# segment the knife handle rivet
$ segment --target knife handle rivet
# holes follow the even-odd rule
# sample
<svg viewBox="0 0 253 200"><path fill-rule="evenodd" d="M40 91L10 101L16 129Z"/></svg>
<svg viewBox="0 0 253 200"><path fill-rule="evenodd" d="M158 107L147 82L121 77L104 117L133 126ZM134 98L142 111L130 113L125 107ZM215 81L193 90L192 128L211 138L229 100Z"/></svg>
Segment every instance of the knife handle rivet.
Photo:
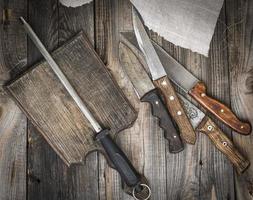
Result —
<svg viewBox="0 0 253 200"><path fill-rule="evenodd" d="M174 96L170 96L169 98L172 102L175 98Z"/></svg>
<svg viewBox="0 0 253 200"><path fill-rule="evenodd" d="M177 115L181 116L179 115L182 115L182 113L183 112L179 111L178 110Z"/></svg>
<svg viewBox="0 0 253 200"><path fill-rule="evenodd" d="M221 143L225 146L227 146L227 142L223 142Z"/></svg>
<svg viewBox="0 0 253 200"><path fill-rule="evenodd" d="M207 95L205 93L201 93L201 97L203 97Z"/></svg>
<svg viewBox="0 0 253 200"><path fill-rule="evenodd" d="M160 103L157 101L155 101L155 104L158 105Z"/></svg>
<svg viewBox="0 0 253 200"><path fill-rule="evenodd" d="M210 131L214 128L210 125L207 127L208 131Z"/></svg>
<svg viewBox="0 0 253 200"><path fill-rule="evenodd" d="M223 113L224 113L224 109L219 110Z"/></svg>
<svg viewBox="0 0 253 200"><path fill-rule="evenodd" d="M162 85L167 85L167 83L164 79L164 81L162 81Z"/></svg>
<svg viewBox="0 0 253 200"><path fill-rule="evenodd" d="M175 135L172 137L176 138L178 136Z"/></svg>

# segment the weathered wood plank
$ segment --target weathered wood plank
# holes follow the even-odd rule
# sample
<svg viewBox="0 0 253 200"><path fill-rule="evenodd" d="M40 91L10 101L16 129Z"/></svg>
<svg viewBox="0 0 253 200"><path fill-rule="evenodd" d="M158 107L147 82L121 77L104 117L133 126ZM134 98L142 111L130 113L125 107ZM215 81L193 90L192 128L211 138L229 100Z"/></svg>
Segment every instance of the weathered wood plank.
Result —
<svg viewBox="0 0 253 200"><path fill-rule="evenodd" d="M215 149L209 139L204 135L198 134L197 144L193 146L187 145L186 150L179 155L172 155L168 153L163 137L155 119L151 116L149 105L143 103L139 104L131 85L117 61L118 30L132 30L131 11L130 3L125 0L116 1L110 0L97 0L96 15L97 30L96 39L96 48L124 92L129 98L132 104L139 112L138 118L133 127L121 133L117 140L139 171L145 174L151 183L153 194L153 199L190 199L235 199L233 188L232 167L223 155ZM252 115L252 33L252 1L226 0L227 27L224 15L220 17L212 44L212 52L209 60L189 51L176 47L152 34L167 50L196 75L207 83L209 94L229 105L231 100L227 91L231 93L232 108L240 116L253 122ZM98 173L97 168L97 158L96 154L89 155L85 166L73 166L68 169L31 124L29 128L29 162L28 184L29 199L132 199L123 193L120 186L120 178L116 171L110 169L104 159L100 157ZM0 143L0 158L6 157L0 165L0 186L4 185L0 190L0 199L25 199L25 130L25 118L10 99L1 92ZM59 11L57 1L40 1L30 0L29 18L40 37L51 51L82 28L88 35L92 43L94 31L91 25L93 21L93 4L74 9L61 7ZM26 14L26 5L25 0L17 2L13 0L7 5L16 9L12 13L9 25L3 27L0 31L1 38L0 79L1 85L7 80L23 69L26 63L26 45L21 38L26 38L18 25L17 16ZM252 199L253 190L252 166L242 177L236 177L236 193L237 199ZM241 136L235 133L233 137L236 146L252 161L252 151L251 136ZM39 54L29 42L29 62L33 63L39 59ZM10 175L14 171L6 168L15 162L15 173L16 181L11 182ZM230 136L230 130L219 123L220 127ZM229 58L229 63L226 63L226 53ZM7 156L19 161L14 162ZM1 0L1 9L5 1ZM228 83L232 83L229 90ZM15 183L16 187L9 183ZM225 51L228 46L229 52Z"/></svg>
<svg viewBox="0 0 253 200"><path fill-rule="evenodd" d="M47 63L44 61L37 65L19 78L7 85L8 90L30 119L42 133L45 138L63 160L69 165L75 163L79 163L82 159L89 151L93 151L97 146L94 140L94 132L92 126L82 114L78 107ZM86 105L90 110L101 126L110 128L110 132L113 136L118 132L128 127L135 119L135 112L129 105L126 99L112 80L110 75L104 66L102 62L95 53L93 48L89 43L83 33L79 33L78 35L51 54ZM29 98L33 95L33 99Z"/></svg>
<svg viewBox="0 0 253 200"><path fill-rule="evenodd" d="M60 44L64 42L81 30L87 35L89 40L94 46L94 5L92 2L91 4L82 6L77 8L67 8L59 4L59 42ZM72 176L71 187L72 188L67 191L63 189L62 190L63 193L70 193L73 195L73 199L99 199L98 168L98 154L99 153L95 152L88 155L85 160L85 164L81 166L72 166L70 172L70 176Z"/></svg>
<svg viewBox="0 0 253 200"><path fill-rule="evenodd" d="M10 1L1 0L0 3L1 9L1 13L2 13L0 17L1 21L1 61L1 65L0 69L1 75L0 84L2 85L9 79L14 77L26 66L27 58L26 59L27 49L26 36L21 26L18 18L21 16L26 17L27 7L27 0L18 1L14 0Z"/></svg>
<svg viewBox="0 0 253 200"><path fill-rule="evenodd" d="M210 59L210 64L206 66L204 75L202 75L204 80L209 88L208 92L215 98L222 102L226 105L230 107L230 103L231 99L228 92L230 87L229 80L230 79L228 63L228 54L224 40L224 33L226 29L225 20L225 4L224 4L217 22L216 29L214 33L209 55ZM212 144L212 148L211 152L213 153L212 158L212 176L210 175L208 177L214 177L213 181L213 185L215 193L216 199L235 199L234 182L233 176L235 172L232 165L226 157ZM214 117L210 115L225 134L231 139L231 130ZM237 147L239 145L234 145Z"/></svg>
<svg viewBox="0 0 253 200"><path fill-rule="evenodd" d="M94 195L94 199L95 197L94 191L96 190L92 191L94 190L90 191L87 191L90 193L87 193L87 196ZM121 107L123 104L123 108L125 104L124 103L120 103L120 102L121 101L117 101L119 102L114 103L114 106L118 104L116 103L119 103L121 104ZM80 87L84 88L86 87L82 87L85 85L82 84L76 84L81 86L79 86ZM128 123L130 121L126 120L125 119L124 123ZM92 176L87 176L91 179L93 178L94 180L94 175L92 178ZM128 112L124 112L125 115L127 115L130 113ZM120 99L116 98L112 100L112 102L118 99L118 100ZM105 118L103 118L107 120L111 118L108 118L108 116ZM105 83L104 86L108 86L108 83ZM60 191L62 192L62 195L64 195L64 191ZM64 37L66 39L65 37L62 33L63 37L63 39L64 41ZM97 98L97 101L101 100L99 99L101 98ZM106 106L103 107L105 108L101 108L101 109L105 109ZM95 107L91 105L90 105L90 107ZM86 84L87 87L90 85ZM64 23L62 27L64 28ZM75 80L71 78L69 78L72 80ZM87 74L89 71L88 69ZM103 80L103 79L104 78L100 79ZM67 22L70 23L72 22ZM75 56L77 55L76 53ZM82 74L83 74L83 73L79 73ZM83 80L85 83L84 79ZM111 95L113 94L112 92ZM116 109L119 110L121 109ZM113 128L112 125L111 127ZM68 31L67 29L66 31ZM78 71L80 72L80 70ZM84 85L82 86L80 85ZM102 119L101 121L103 121ZM118 126L117 128L119 128ZM101 70L100 71L101 73ZM80 83L80 80L79 81ZM49 190L50 192L50 189Z"/></svg>
<svg viewBox="0 0 253 200"><path fill-rule="evenodd" d="M98 180L97 160L96 153L93 153L87 156L85 165L67 167L59 157L55 153L38 132L32 127L30 131L29 160L29 186L28 191L29 199L67 199L71 200L82 199L97 199L98 191L97 193L98 187L97 178ZM93 43L94 39L93 5L91 4L75 9L65 8L59 4L59 8L54 13L51 4L56 5L58 1L47 1L45 6L41 6L42 1L33 1L33 6L39 17L35 14L29 14L33 22L33 28L39 35L43 42L47 44L47 48L51 50L57 47L58 43L61 44L78 32L80 26L88 36L90 41ZM50 38L46 37L49 33L56 39L54 44L49 43ZM38 57L38 51L33 47L31 50L32 61L38 59L32 55L34 50ZM55 16L53 16L55 24L50 25L53 12ZM87 23L87 27L83 26ZM52 35L56 32L56 36ZM53 31L52 28L57 29Z"/></svg>
<svg viewBox="0 0 253 200"><path fill-rule="evenodd" d="M0 0L0 9L1 13L0 20L1 20L0 29L0 161L0 200L22 200L26 198L26 136L27 138L26 129L26 124L27 126L26 118L15 104L3 90L2 87L10 78L16 76L18 72L24 68L26 64L26 54L27 52L26 37L19 23L18 17L22 15L22 16L26 17L26 12L27 0L20 0L22 1L14 0L10 1Z"/></svg>
<svg viewBox="0 0 253 200"><path fill-rule="evenodd" d="M103 58L113 76L133 105L139 113L136 121L131 129L127 129L118 136L118 141L120 142L121 146L139 170L139 172L145 175L149 182L152 190L152 199L167 199L166 194L166 173L165 146L169 144L164 139L162 130L158 125L158 120L151 115L150 106L146 103L140 103L128 78L119 62L118 51L119 38L120 38L119 32L122 31L132 30L131 5L129 1L123 0L118 1L106 0L102 1L98 0L95 5L96 13L96 23L98 32L96 38L96 49ZM121 188L119 188L119 177L109 170L106 170L106 182L100 187L106 187L106 191L100 195L105 195L107 196L100 199L129 199L131 198L122 193Z"/></svg>
<svg viewBox="0 0 253 200"><path fill-rule="evenodd" d="M7 200L11 199L14 200L22 200L26 198L26 126L27 122L25 117L23 114L15 104L3 91L0 91L0 106L1 110L0 123L0 156L1 160L0 165L0 182L1 186L0 191L0 199Z"/></svg>
<svg viewBox="0 0 253 200"><path fill-rule="evenodd" d="M177 158L179 163L178 171L172 177L171 173L167 174L167 184L169 188L168 191L171 191L168 198L175 199L179 198L182 199L221 199L234 198L233 183L233 179L230 178L233 174L232 166L223 155L219 152L205 135L198 134L198 139L195 146L187 146L186 150L180 158ZM162 43L164 48L174 57L194 74L207 84L208 92L210 94L214 97L229 105L229 94L226 92L229 88L228 79L229 81L227 61L225 44L219 42L223 39L223 33L226 28L222 22L225 20L225 11L223 7L221 12L213 38L209 55L209 59L181 48L178 48L171 44L164 41ZM169 161L173 155L168 155L167 160L170 165ZM230 133L228 129L224 129L224 125L222 128L226 133ZM184 188L184 190L178 190L178 188Z"/></svg>
<svg viewBox="0 0 253 200"><path fill-rule="evenodd" d="M62 161L48 144L36 128L29 121L28 138L28 174L27 187L28 185L27 193L28 199L36 199L40 200L48 198L53 199L60 197L65 197L64 193L61 188L67 185L67 180L66 176L67 168ZM29 22L32 27L46 47L50 51L58 46L58 2L55 0L46 1L42 1L30 0L28 7L28 16ZM28 63L30 66L35 63L42 58L42 57L36 48L30 40L28 40Z"/></svg>
<svg viewBox="0 0 253 200"><path fill-rule="evenodd" d="M172 161L179 162L176 169L179 171L170 170L175 173L168 172L169 176L167 177L168 183L169 199L176 199L180 198L185 199L201 199L216 198L234 198L233 179L230 182L229 177L233 175L231 165L226 163L223 167L224 155L217 151L207 138L200 134L200 138L204 137L204 141L200 140L198 146L191 149L187 147L186 154L187 152L187 157L184 155L180 155L180 157ZM221 63L222 67L226 66L226 51L223 50L224 46L219 44L219 39L225 28L223 23L218 24L212 45L214 49L212 50L218 54L211 59L207 59L191 52L178 48L171 44L166 42L162 43L161 38L157 37L156 34L151 34L154 39L168 48L168 51L172 51L172 54L178 55L182 60L186 58L193 59L193 63L189 62L191 67L190 70L197 75L195 71L201 71L202 67L204 74L206 69L205 66L212 66ZM227 80L225 83L224 88L228 87L228 68L220 74L225 75ZM218 164L223 166L217 172L215 168ZM173 168L174 163L169 161L167 165ZM217 161L213 159L212 154L216 156L222 155L218 157ZM202 172L203 159L205 159L204 171ZM195 63L198 58L200 63L202 62L202 65ZM210 178L212 176L216 176L217 181ZM223 78L218 76L218 83ZM204 153L201 152L202 144L204 148ZM220 17L224 18L224 10ZM206 143L211 146L206 149ZM205 154L207 154L208 158L206 162ZM223 172L228 169L227 174L223 173ZM197 69L193 69L194 65L196 65ZM186 190L179 190L179 188L183 188ZM217 82L210 82L214 85ZM225 95L225 97L229 97L229 95ZM215 175L216 171L218 175ZM216 195L214 194L216 189ZM199 75L200 79L201 75Z"/></svg>
<svg viewBox="0 0 253 200"><path fill-rule="evenodd" d="M76 8L66 7L60 4L59 5L59 41L60 45L62 44L74 36L81 31L83 31L88 38L92 45L94 45L94 4L92 1L92 3L82 6Z"/></svg>
<svg viewBox="0 0 253 200"><path fill-rule="evenodd" d="M111 8L114 1L108 0L98 0L94 1L95 5L95 17L94 15L95 23L95 49L98 54L102 60L107 66L111 73L114 75L111 66L115 67L115 63L108 61L112 59L113 55L112 54L112 38L117 39L113 37L112 26L113 21L112 20L112 16L115 12ZM119 174L114 170L108 167L108 165L103 157L99 156L99 197L101 200L110 199L122 199L127 198L128 195L124 194L124 193L121 187ZM124 144L122 145L119 140L119 144L130 160L133 161L131 155L125 148ZM125 131L118 136L119 139ZM136 167L135 163L132 164ZM120 83L116 80L118 84ZM136 169L140 172L138 168ZM115 79L115 76L112 77Z"/></svg>
<svg viewBox="0 0 253 200"><path fill-rule="evenodd" d="M240 117L250 121L253 125L253 86L252 82L253 78L253 44L252 40L253 36L253 2L249 0L245 1L241 0L227 0L226 3L227 29L226 33L228 38L227 45L229 58L230 82L230 91L232 108ZM248 200L253 198L253 168L251 164L249 169L241 176L239 177L235 174L235 187L237 200L238 199ZM233 132L233 138L235 143L245 154L249 161L253 162L253 154L252 135L248 136L243 136Z"/></svg>

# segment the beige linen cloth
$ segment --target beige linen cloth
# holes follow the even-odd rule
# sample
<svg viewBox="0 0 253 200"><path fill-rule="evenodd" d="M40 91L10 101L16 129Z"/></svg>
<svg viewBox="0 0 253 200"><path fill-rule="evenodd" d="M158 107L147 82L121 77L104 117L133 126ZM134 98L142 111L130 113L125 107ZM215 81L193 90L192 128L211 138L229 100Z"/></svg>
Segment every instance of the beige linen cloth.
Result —
<svg viewBox="0 0 253 200"><path fill-rule="evenodd" d="M223 0L130 0L137 9L141 15L143 19L146 26L156 32L167 40L178 46L190 49L195 52L208 56L209 47L215 27L223 2ZM63 5L74 7L79 6L83 4L92 1L90 0L60 0Z"/></svg>

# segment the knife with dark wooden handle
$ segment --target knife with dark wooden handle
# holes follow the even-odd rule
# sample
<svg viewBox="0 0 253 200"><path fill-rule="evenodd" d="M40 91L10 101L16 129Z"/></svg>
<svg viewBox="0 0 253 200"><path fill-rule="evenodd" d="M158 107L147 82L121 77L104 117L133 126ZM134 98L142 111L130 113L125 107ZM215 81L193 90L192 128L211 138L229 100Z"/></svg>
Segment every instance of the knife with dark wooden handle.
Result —
<svg viewBox="0 0 253 200"><path fill-rule="evenodd" d="M120 42L119 47L119 52L120 62L124 70L132 83L134 88L137 95L141 101L150 103L152 107L152 114L158 118L160 127L164 130L164 137L168 140L169 144L169 151L172 153L177 153L183 150L184 146L179 134L179 131L177 126L173 121L164 104L158 91L151 80L143 67L134 53L124 44Z"/></svg>
<svg viewBox="0 0 253 200"><path fill-rule="evenodd" d="M167 111L166 107L163 103L159 95L158 91L155 89L145 94L141 99L141 101L150 103L152 107L152 115L157 117L159 119L159 123L160 127L164 130L164 137L168 140L169 144L169 152L173 153L177 153L183 150L184 146L178 134L178 128L176 123L174 122L173 124L173 120L170 115Z"/></svg>
<svg viewBox="0 0 253 200"><path fill-rule="evenodd" d="M194 144L196 139L194 134L190 132L194 132L192 127L182 106L178 98L176 93L167 76L161 78L154 81L153 81L155 86L160 89L164 98L166 106L169 111L169 112L176 123L180 129L181 136L187 143Z"/></svg>
<svg viewBox="0 0 253 200"><path fill-rule="evenodd" d="M186 115L180 102L177 97L177 95L171 83L167 77L167 74L157 54L143 25L138 15L137 11L133 7L132 11L134 31L136 36L138 45L140 49L144 55L150 74L154 84L161 92L165 100L168 111L179 128L181 137L188 143L194 144L196 140L196 136L194 131Z"/></svg>
<svg viewBox="0 0 253 200"><path fill-rule="evenodd" d="M225 154L234 166L239 174L243 173L249 166L250 162L243 157L236 148L232 142L216 125L210 118L206 116L199 125L196 130L201 132L207 135L218 149L224 154Z"/></svg>
<svg viewBox="0 0 253 200"><path fill-rule="evenodd" d="M232 111L226 106L220 102L206 95L206 88L203 82L198 82L189 92L190 95L199 103L205 108L226 124L238 132L246 135L250 133L251 131L251 127L249 123L247 123L240 121Z"/></svg>

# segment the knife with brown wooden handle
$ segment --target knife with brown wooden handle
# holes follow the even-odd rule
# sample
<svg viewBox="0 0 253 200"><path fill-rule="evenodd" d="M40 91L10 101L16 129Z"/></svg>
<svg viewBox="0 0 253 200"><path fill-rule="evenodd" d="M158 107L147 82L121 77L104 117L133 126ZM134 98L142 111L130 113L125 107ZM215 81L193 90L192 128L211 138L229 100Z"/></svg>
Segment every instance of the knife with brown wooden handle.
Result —
<svg viewBox="0 0 253 200"><path fill-rule="evenodd" d="M219 128L214 122L199 109L189 101L185 98L182 95L178 94L179 97L183 103L187 114L189 119L190 119L192 125L196 131L206 134L211 140L218 150L220 150L229 159L236 169L239 174L243 173L248 167L249 167L250 163L236 148L232 142Z"/></svg>
<svg viewBox="0 0 253 200"><path fill-rule="evenodd" d="M169 79L178 86L184 91L189 94L200 104L224 123L239 133L246 135L250 134L251 130L251 126L248 122L244 122L237 118L235 114L228 107L222 103L208 96L206 92L206 87L204 83L198 79L186 69L177 61L171 56L161 47L153 41L151 41L156 52L167 74ZM131 32L123 32L121 33L124 37L124 38L137 48L139 47L138 38Z"/></svg>
<svg viewBox="0 0 253 200"><path fill-rule="evenodd" d="M127 46L120 42L119 47L119 52L120 62L124 70L128 76L134 87L136 93L140 100L141 101L150 103L152 110L152 114L159 119L159 123L160 127L164 130L164 137L168 140L169 144L169 151L172 153L177 153L183 150L184 146L179 135L177 127L171 118L162 100L158 91L153 84L145 70L135 55Z"/></svg>
<svg viewBox="0 0 253 200"><path fill-rule="evenodd" d="M146 60L147 65L149 69L153 82L157 89L159 89L163 96L168 110L170 114L180 130L181 136L187 143L194 144L196 140L196 136L194 131L189 121L179 100L176 93L169 80L166 72L158 56L142 23L135 9L132 9L134 30L137 40L138 44Z"/></svg>

